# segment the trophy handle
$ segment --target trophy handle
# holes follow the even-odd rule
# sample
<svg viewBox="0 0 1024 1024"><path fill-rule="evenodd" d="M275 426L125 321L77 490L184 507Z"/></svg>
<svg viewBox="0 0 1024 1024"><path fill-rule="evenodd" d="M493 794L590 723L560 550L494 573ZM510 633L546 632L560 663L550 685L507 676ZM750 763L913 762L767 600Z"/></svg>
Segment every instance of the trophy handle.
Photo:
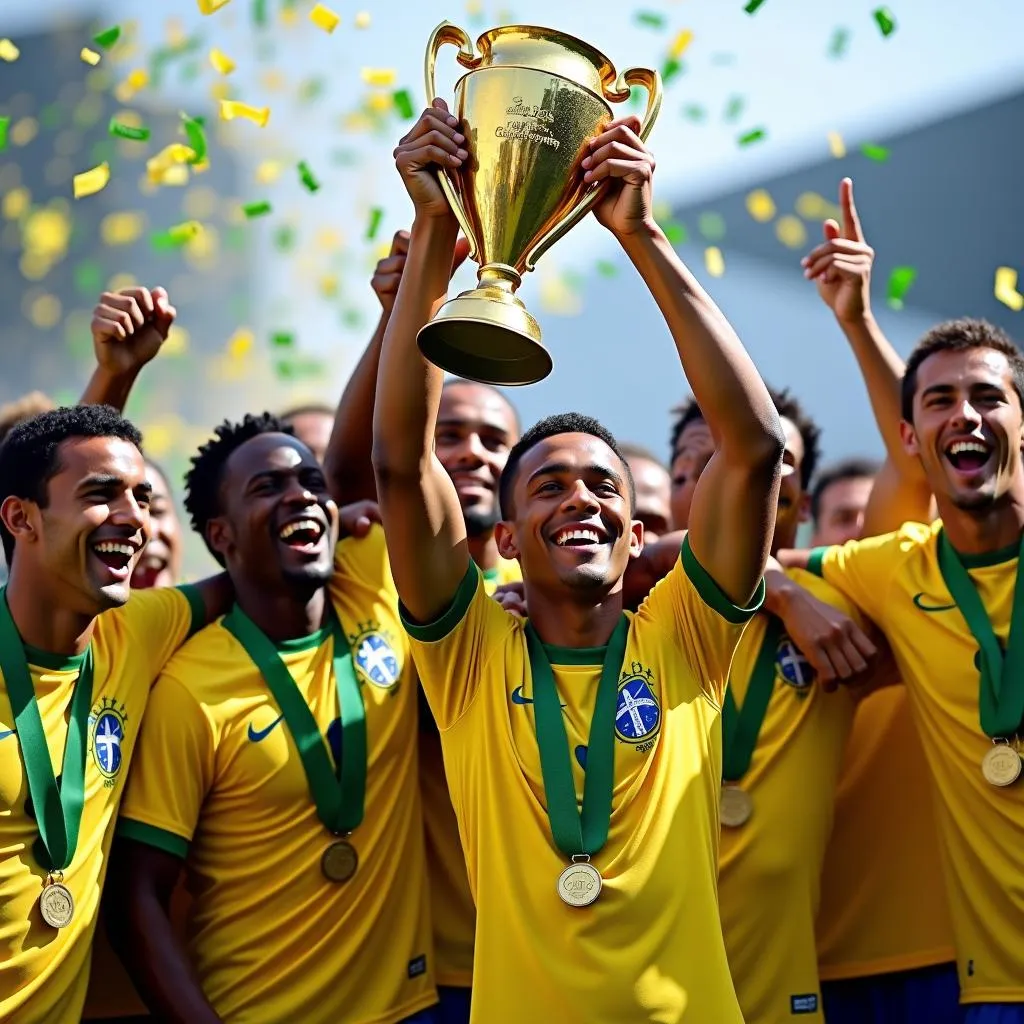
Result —
<svg viewBox="0 0 1024 1024"><path fill-rule="evenodd" d="M464 67L471 70L479 65L482 58L474 53L473 43L465 31L452 23L444 21L435 28L428 42L425 56L424 73L427 103L432 104L436 96L434 67L439 50L446 44L458 45L459 49L457 60ZM473 259L477 257L479 247L471 228L470 222L458 192L445 171L439 167L437 177L440 185L470 246L469 258Z"/></svg>
<svg viewBox="0 0 1024 1024"><path fill-rule="evenodd" d="M660 74L655 70L639 67L631 67L621 72L612 88L606 91L605 98L613 102L622 102L631 96L630 87L636 85L644 87L647 92L647 106L643 117L639 136L642 141L646 141L657 118L662 100L662 83ZM533 271L540 256L573 227L588 213L599 197L603 183L599 183L591 188L565 216L538 240L525 257L525 271Z"/></svg>

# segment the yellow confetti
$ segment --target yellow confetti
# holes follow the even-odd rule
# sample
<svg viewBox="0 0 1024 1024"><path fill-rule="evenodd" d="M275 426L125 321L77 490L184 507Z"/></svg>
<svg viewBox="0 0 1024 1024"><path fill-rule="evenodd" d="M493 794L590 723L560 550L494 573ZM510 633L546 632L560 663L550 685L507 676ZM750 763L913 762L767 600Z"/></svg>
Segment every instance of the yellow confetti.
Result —
<svg viewBox="0 0 1024 1024"><path fill-rule="evenodd" d="M396 81L397 77L395 69L391 68L363 68L361 71L361 76L364 83L374 86L388 86L393 85Z"/></svg>
<svg viewBox="0 0 1024 1024"><path fill-rule="evenodd" d="M4 194L0 207L3 217L10 220L18 220L28 209L32 198L27 188L20 186L11 189Z"/></svg>
<svg viewBox="0 0 1024 1024"><path fill-rule="evenodd" d="M722 277L725 271L725 263L723 255L720 249L715 246L705 248L705 266L708 274L714 277Z"/></svg>
<svg viewBox="0 0 1024 1024"><path fill-rule="evenodd" d="M354 26L358 29L366 29L370 27L371 21L371 16L369 12L365 11L359 11L354 17Z"/></svg>
<svg viewBox="0 0 1024 1024"><path fill-rule="evenodd" d="M165 169L156 180L156 184L173 187L180 187L188 184L190 174L190 170L188 164L175 164Z"/></svg>
<svg viewBox="0 0 1024 1024"><path fill-rule="evenodd" d="M776 215L776 206L770 194L764 189L753 190L747 197L746 204L748 212L753 219L761 223L769 222Z"/></svg>
<svg viewBox="0 0 1024 1024"><path fill-rule="evenodd" d="M20 50L9 38L4 38L0 40L0 60L8 62L13 62L17 60L20 55Z"/></svg>
<svg viewBox="0 0 1024 1024"><path fill-rule="evenodd" d="M220 104L220 112L222 120L229 121L239 118L247 119L261 127L265 127L269 119L270 113L270 107L257 108L241 102L236 101L222 100Z"/></svg>
<svg viewBox="0 0 1024 1024"><path fill-rule="evenodd" d="M542 306L546 311L556 315L567 316L579 315L582 311L582 298L570 285L564 278L556 274L550 274L541 282L540 291L540 301Z"/></svg>
<svg viewBox="0 0 1024 1024"><path fill-rule="evenodd" d="M325 298L330 298L335 297L338 293L338 275L330 274L324 276L320 279L319 286L321 295Z"/></svg>
<svg viewBox="0 0 1024 1024"><path fill-rule="evenodd" d="M190 339L189 332L184 328L176 324L170 328L165 342L161 347L161 357L182 355L188 351Z"/></svg>
<svg viewBox="0 0 1024 1024"><path fill-rule="evenodd" d="M127 78L115 88L114 95L120 103L129 103L137 92L149 84L149 75L145 69L138 68L130 72Z"/></svg>
<svg viewBox="0 0 1024 1024"><path fill-rule="evenodd" d="M80 53L80 59L84 62L92 66L96 66L100 61L101 55L90 49L83 47Z"/></svg>
<svg viewBox="0 0 1024 1024"><path fill-rule="evenodd" d="M332 33L340 22L340 18L333 10L318 2L315 7L309 12L309 18L312 23L327 33Z"/></svg>
<svg viewBox="0 0 1024 1024"><path fill-rule="evenodd" d="M228 4L231 0L197 0L200 13L204 15L211 15Z"/></svg>
<svg viewBox="0 0 1024 1024"><path fill-rule="evenodd" d="M795 204L796 213L804 219L822 221L831 218L841 222L842 216L841 211L835 204L817 193L811 192L805 192L798 197Z"/></svg>
<svg viewBox="0 0 1024 1024"><path fill-rule="evenodd" d="M217 72L222 75L228 75L235 69L236 65L234 61L217 48L213 48L210 52L209 57L210 63Z"/></svg>
<svg viewBox="0 0 1024 1024"><path fill-rule="evenodd" d="M693 41L694 33L690 30L686 29L680 31L676 37L670 50L671 57L677 59L681 57Z"/></svg>
<svg viewBox="0 0 1024 1024"><path fill-rule="evenodd" d="M107 186L110 179L109 163L103 162L94 168L74 176L73 181L73 190L74 198L77 199L97 193Z"/></svg>
<svg viewBox="0 0 1024 1024"><path fill-rule="evenodd" d="M228 342L228 353L231 358L236 359L241 358L251 351L253 347L255 339L253 332L247 328L240 327L233 334Z"/></svg>
<svg viewBox="0 0 1024 1024"><path fill-rule="evenodd" d="M841 159L846 156L846 147L842 137L837 131L830 131L828 135L829 146L832 157L836 159Z"/></svg>
<svg viewBox="0 0 1024 1024"><path fill-rule="evenodd" d="M995 270L994 297L1012 310L1019 311L1024 308L1024 296L1017 290L1018 280L1018 272L1013 268L1002 266Z"/></svg>
<svg viewBox="0 0 1024 1024"><path fill-rule="evenodd" d="M389 92L371 93L367 98L367 105L368 109L376 113L384 113L390 111L394 105L394 99Z"/></svg>
<svg viewBox="0 0 1024 1024"><path fill-rule="evenodd" d="M29 117L24 117L10 127L8 134L9 141L16 146L24 146L31 142L38 135L39 126L38 122L35 118Z"/></svg>
<svg viewBox="0 0 1024 1024"><path fill-rule="evenodd" d="M797 249L805 246L807 239L806 228L800 219L792 215L784 215L776 223L776 236L780 242L790 248Z"/></svg>
<svg viewBox="0 0 1024 1024"><path fill-rule="evenodd" d="M42 329L49 329L54 327L60 322L62 311L61 302L57 296L50 294L44 294L35 297L30 306L28 313L29 318L35 327Z"/></svg>
<svg viewBox="0 0 1024 1024"><path fill-rule="evenodd" d="M184 166L197 155L192 148L182 143L172 143L147 161L146 167L148 176L151 181L158 184L185 184L188 179L188 167ZM174 175L176 180L170 181L166 180L170 171L184 170L184 175Z"/></svg>
<svg viewBox="0 0 1024 1024"><path fill-rule="evenodd" d="M257 183L264 184L271 184L277 180L281 173L282 167L280 162L272 160L267 160L262 162L257 166L255 175Z"/></svg>
<svg viewBox="0 0 1024 1024"><path fill-rule="evenodd" d="M143 216L135 212L116 212L107 215L100 223L100 235L105 245L112 246L129 244L137 240L142 235L144 228Z"/></svg>

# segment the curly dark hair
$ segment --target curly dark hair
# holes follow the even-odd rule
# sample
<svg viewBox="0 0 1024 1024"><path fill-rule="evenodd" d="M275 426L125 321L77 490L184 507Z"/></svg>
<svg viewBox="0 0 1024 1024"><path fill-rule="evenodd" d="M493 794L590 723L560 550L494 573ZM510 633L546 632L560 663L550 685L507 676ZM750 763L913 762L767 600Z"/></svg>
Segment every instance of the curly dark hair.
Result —
<svg viewBox="0 0 1024 1024"><path fill-rule="evenodd" d="M142 436L139 430L113 407L105 405L80 405L63 407L40 413L13 426L0 446L0 504L10 495L30 500L43 509L48 505L48 483L61 469L59 450L64 442L78 438L115 437L130 442L141 450ZM15 538L0 521L0 538L8 565L13 561Z"/></svg>
<svg viewBox="0 0 1024 1024"><path fill-rule="evenodd" d="M797 399L786 389L778 391L768 386L768 390L779 416L788 419L796 426L804 445L804 453L800 469L801 486L804 491L808 489L820 459L821 451L820 444L821 430L807 414Z"/></svg>
<svg viewBox="0 0 1024 1024"><path fill-rule="evenodd" d="M511 519L512 495L514 480L522 457L540 442L552 436L568 433L584 433L597 438L605 443L623 463L628 489L631 511L635 510L636 501L634 480L627 461L613 435L598 421L592 417L574 412L550 415L530 427L512 448L499 481L499 499L502 517Z"/></svg>
<svg viewBox="0 0 1024 1024"><path fill-rule="evenodd" d="M210 546L206 536L207 524L220 513L220 489L225 465L232 453L249 440L264 434L279 433L295 436L293 427L268 411L258 416L247 414L240 422L225 421L214 429L214 437L199 448L185 477L186 492L184 502L193 530L203 537L208 549L219 564L224 565L223 557Z"/></svg>

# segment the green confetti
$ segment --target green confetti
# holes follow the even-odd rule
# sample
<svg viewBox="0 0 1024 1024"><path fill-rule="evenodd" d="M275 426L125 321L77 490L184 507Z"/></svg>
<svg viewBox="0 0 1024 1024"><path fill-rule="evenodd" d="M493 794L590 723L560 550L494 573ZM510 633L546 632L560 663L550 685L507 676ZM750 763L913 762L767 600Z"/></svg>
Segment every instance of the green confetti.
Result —
<svg viewBox="0 0 1024 1024"><path fill-rule="evenodd" d="M668 58L662 68L661 73L663 84L668 84L668 82L682 73L684 66L677 58Z"/></svg>
<svg viewBox="0 0 1024 1024"><path fill-rule="evenodd" d="M876 162L885 162L889 159L890 151L887 147L869 143L863 143L860 148L862 154L869 159Z"/></svg>
<svg viewBox="0 0 1024 1024"><path fill-rule="evenodd" d="M730 121L734 121L738 119L744 108L745 104L745 100L742 96L734 95L728 102L724 115L725 120Z"/></svg>
<svg viewBox="0 0 1024 1024"><path fill-rule="evenodd" d="M379 207L373 207L370 213L370 218L366 234L366 240L370 241L374 240L380 227L384 214L384 210Z"/></svg>
<svg viewBox="0 0 1024 1024"><path fill-rule="evenodd" d="M745 12L752 15L762 6L765 0L749 0L749 1L744 8Z"/></svg>
<svg viewBox="0 0 1024 1024"><path fill-rule="evenodd" d="M677 245L685 243L687 239L687 233L685 228L682 224L670 221L662 227L668 241L673 245Z"/></svg>
<svg viewBox="0 0 1024 1024"><path fill-rule="evenodd" d="M189 146L194 152L194 156L187 161L191 165L200 164L205 161L208 149L204 129L204 120L191 117L182 112L181 116L183 127L187 137Z"/></svg>
<svg viewBox="0 0 1024 1024"><path fill-rule="evenodd" d="M700 215L698 221L698 229L701 235L706 239L713 242L721 241L726 236L726 226L724 218L718 213L711 210Z"/></svg>
<svg viewBox="0 0 1024 1024"><path fill-rule="evenodd" d="M308 165L305 161L299 161L298 168L301 182L310 193L314 193L318 191L320 187L319 181L317 181Z"/></svg>
<svg viewBox="0 0 1024 1024"><path fill-rule="evenodd" d="M409 121L415 117L415 110L413 104L412 98L408 90L404 88L393 92L393 101L397 111L402 118Z"/></svg>
<svg viewBox="0 0 1024 1024"><path fill-rule="evenodd" d="M894 267L890 274L887 285L887 302L890 307L896 310L903 309L903 300L916 279L917 275L916 268L909 266Z"/></svg>
<svg viewBox="0 0 1024 1024"><path fill-rule="evenodd" d="M274 244L275 248L282 252L286 252L290 251L294 248L296 241L296 233L293 227L289 225L283 225L277 229L274 235Z"/></svg>
<svg viewBox="0 0 1024 1024"><path fill-rule="evenodd" d="M645 105L648 95L647 90L640 86L631 86L629 102L630 106L633 110L638 110Z"/></svg>
<svg viewBox="0 0 1024 1024"><path fill-rule="evenodd" d="M181 57L196 51L201 45L201 40L197 37L191 37L175 45L161 48L154 51L150 59L150 76L153 87L157 87L162 83L164 69L167 64Z"/></svg>
<svg viewBox="0 0 1024 1024"><path fill-rule="evenodd" d="M342 316L342 322L344 326L350 329L357 329L363 326L365 319L361 311L355 308L348 308L343 311Z"/></svg>
<svg viewBox="0 0 1024 1024"><path fill-rule="evenodd" d="M112 118L109 124L108 132L110 136L121 138L132 141L147 141L150 137L150 129L146 127L135 127L123 124Z"/></svg>
<svg viewBox="0 0 1024 1024"><path fill-rule="evenodd" d="M5 116L0 118L0 151L6 150L7 142L8 129L11 117Z"/></svg>
<svg viewBox="0 0 1024 1024"><path fill-rule="evenodd" d="M325 83L323 78L316 77L307 80L302 83L299 88L298 93L300 101L306 103L311 102L321 96L325 89Z"/></svg>
<svg viewBox="0 0 1024 1024"><path fill-rule="evenodd" d="M268 214L272 211L272 204L265 200L242 205L244 215L248 220Z"/></svg>
<svg viewBox="0 0 1024 1024"><path fill-rule="evenodd" d="M271 338L272 345L276 348L291 348L294 344L294 334L290 332L275 332Z"/></svg>
<svg viewBox="0 0 1024 1024"><path fill-rule="evenodd" d="M150 243L152 248L156 251L165 251L178 249L184 246L190 239L189 235L169 230L167 231L153 233L150 237Z"/></svg>
<svg viewBox="0 0 1024 1024"><path fill-rule="evenodd" d="M121 27L116 25L101 32L93 37L93 41L97 46L108 49L116 43L121 34Z"/></svg>
<svg viewBox="0 0 1024 1024"><path fill-rule="evenodd" d="M617 274L617 268L614 263L604 260L599 260L596 265L597 272L602 276L608 278L615 277Z"/></svg>
<svg viewBox="0 0 1024 1024"><path fill-rule="evenodd" d="M267 5L266 0L254 0L253 7L253 20L256 25L264 28L267 24Z"/></svg>
<svg viewBox="0 0 1024 1024"><path fill-rule="evenodd" d="M659 13L647 11L641 11L636 13L635 18L636 23L643 26L659 30L665 28L665 17Z"/></svg>
<svg viewBox="0 0 1024 1024"><path fill-rule="evenodd" d="M703 106L693 104L689 104L682 108L683 115L689 120L696 122L700 122L706 120L707 112Z"/></svg>
<svg viewBox="0 0 1024 1024"><path fill-rule="evenodd" d="M94 260L84 260L75 266L73 274L74 286L79 293L91 297L101 290L103 281L103 274L101 266Z"/></svg>
<svg viewBox="0 0 1024 1024"><path fill-rule="evenodd" d="M303 359L280 360L275 363L275 371L282 380L296 380L302 378L313 378L322 377L325 370L324 364L319 360L307 358Z"/></svg>
<svg viewBox="0 0 1024 1024"><path fill-rule="evenodd" d="M888 37L896 30L896 22L890 10L886 7L880 7L873 12L873 16L884 38Z"/></svg>
<svg viewBox="0 0 1024 1024"><path fill-rule="evenodd" d="M837 27L834 31L829 44L829 56L833 58L838 59L844 56L848 48L850 34L849 30L843 27Z"/></svg>
<svg viewBox="0 0 1024 1024"><path fill-rule="evenodd" d="M766 138L767 134L763 128L757 128L740 135L737 142L741 146L746 146L761 141Z"/></svg>

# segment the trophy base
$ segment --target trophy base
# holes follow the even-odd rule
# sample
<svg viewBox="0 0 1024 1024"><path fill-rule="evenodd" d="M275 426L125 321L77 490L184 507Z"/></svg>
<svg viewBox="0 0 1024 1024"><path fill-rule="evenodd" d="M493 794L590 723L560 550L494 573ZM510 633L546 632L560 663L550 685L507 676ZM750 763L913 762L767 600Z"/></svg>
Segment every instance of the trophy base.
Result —
<svg viewBox="0 0 1024 1024"><path fill-rule="evenodd" d="M423 356L443 370L471 380L494 385L515 386L532 384L545 378L552 371L552 358L540 342L541 332L537 322L518 298L505 288L488 284L461 294L443 305L432 320L418 332L417 343Z"/></svg>

